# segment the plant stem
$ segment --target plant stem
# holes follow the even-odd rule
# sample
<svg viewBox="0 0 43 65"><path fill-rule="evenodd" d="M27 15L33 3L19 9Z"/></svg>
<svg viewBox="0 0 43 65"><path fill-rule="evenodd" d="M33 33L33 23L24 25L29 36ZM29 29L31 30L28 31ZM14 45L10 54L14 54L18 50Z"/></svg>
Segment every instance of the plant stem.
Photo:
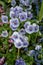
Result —
<svg viewBox="0 0 43 65"><path fill-rule="evenodd" d="M20 48L19 50L18 48L18 53L17 58L19 59Z"/></svg>

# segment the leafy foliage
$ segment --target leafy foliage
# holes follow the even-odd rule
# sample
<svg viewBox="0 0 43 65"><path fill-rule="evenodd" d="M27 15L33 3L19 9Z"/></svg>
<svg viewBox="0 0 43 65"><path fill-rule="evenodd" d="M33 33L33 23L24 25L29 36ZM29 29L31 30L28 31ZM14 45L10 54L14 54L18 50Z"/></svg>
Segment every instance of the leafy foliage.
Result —
<svg viewBox="0 0 43 65"><path fill-rule="evenodd" d="M3 56L6 57L6 62L5 63L7 63L7 65L15 65L15 61L17 57L17 49L14 47L14 45L12 45L12 47L9 49L9 43L8 40L9 40L9 36L11 36L12 33L13 33L12 30L9 28L9 24L7 24L5 25L5 24L2 27L0 26L0 34L1 34L2 30L6 30L6 28L9 34L9 36L7 38L0 38L0 57L3 57ZM28 37L28 40L30 44L30 46L28 47L28 51L31 50L35 48L36 44L39 44L42 45L42 49L41 52L43 52L43 42L41 42L39 43L39 40L40 38L43 38L43 34L40 31L36 33L34 33L30 35L28 34L25 35ZM39 16L35 15L38 12L35 12L35 10L34 10L34 6L33 6L33 10L32 11L34 14L33 15L35 16L33 17L34 19L29 20L31 23L37 23L39 26L43 26L43 21L42 21L42 18L43 18L43 0L42 0L41 6L40 6L40 4L38 5L39 6L41 7L39 11L39 14L38 14ZM35 62L34 58L27 55L28 52L24 52L24 49L23 50L21 48L20 55L25 61L26 62L26 65L35 65L37 63ZM0 3L4 8L6 15L8 15L10 21L10 17L9 16L10 7L12 6L10 5L11 0L0 0ZM24 23L20 24L20 26L18 27L17 31L20 30L23 27ZM43 59L43 54L40 55L40 56ZM17 5L19 3L18 0L17 0ZM41 21L39 24L37 21ZM1 20L0 20L1 23ZM25 9L25 7L24 8ZM28 21L28 20L27 20ZM34 45L35 45L35 46ZM41 65L42 65L42 64Z"/></svg>

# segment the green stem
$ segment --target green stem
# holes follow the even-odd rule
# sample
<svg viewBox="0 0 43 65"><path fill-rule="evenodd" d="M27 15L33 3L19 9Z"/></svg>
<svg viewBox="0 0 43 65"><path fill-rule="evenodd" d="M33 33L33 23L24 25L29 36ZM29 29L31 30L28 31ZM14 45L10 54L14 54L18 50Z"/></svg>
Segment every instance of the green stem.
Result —
<svg viewBox="0 0 43 65"><path fill-rule="evenodd" d="M18 48L18 53L17 58L19 59L20 48L19 50Z"/></svg>

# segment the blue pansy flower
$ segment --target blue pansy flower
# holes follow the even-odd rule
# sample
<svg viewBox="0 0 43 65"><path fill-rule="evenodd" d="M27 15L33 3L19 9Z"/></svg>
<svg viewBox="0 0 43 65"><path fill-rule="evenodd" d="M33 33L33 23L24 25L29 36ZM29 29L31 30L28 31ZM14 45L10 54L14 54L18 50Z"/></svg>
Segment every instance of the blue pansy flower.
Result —
<svg viewBox="0 0 43 65"><path fill-rule="evenodd" d="M14 18L10 19L10 27L12 30L16 30L19 25L19 21L18 18Z"/></svg>
<svg viewBox="0 0 43 65"><path fill-rule="evenodd" d="M31 12L27 12L27 15L28 19L32 19L33 15Z"/></svg>
<svg viewBox="0 0 43 65"><path fill-rule="evenodd" d="M15 18L15 14L16 16L15 12L11 11L10 12L10 18Z"/></svg>
<svg viewBox="0 0 43 65"><path fill-rule="evenodd" d="M26 32L25 29L21 28L23 29L20 29L19 33L23 35L27 33Z"/></svg>
<svg viewBox="0 0 43 65"><path fill-rule="evenodd" d="M26 37L22 35L18 33L20 32L14 32L11 37L14 41L14 44L16 48L22 48L23 47L24 48L28 46L29 44L27 37Z"/></svg>
<svg viewBox="0 0 43 65"><path fill-rule="evenodd" d="M34 32L34 28L33 25L29 25L26 29L25 27L25 31L29 34L32 34Z"/></svg>
<svg viewBox="0 0 43 65"><path fill-rule="evenodd" d="M30 50L28 55L30 56L34 56L35 54L35 50Z"/></svg>
<svg viewBox="0 0 43 65"><path fill-rule="evenodd" d="M20 39L17 39L14 43L15 47L19 49L23 47L23 45L21 44L23 44Z"/></svg>
<svg viewBox="0 0 43 65"><path fill-rule="evenodd" d="M20 36L20 40L21 40L23 47L22 45L23 48L28 47L29 43L27 39L28 38L24 36Z"/></svg>
<svg viewBox="0 0 43 65"><path fill-rule="evenodd" d="M3 31L2 30L1 36L3 37L7 37L8 35L8 34L7 30Z"/></svg>
<svg viewBox="0 0 43 65"><path fill-rule="evenodd" d="M24 10L28 12L32 9L32 5L28 5L30 6Z"/></svg>
<svg viewBox="0 0 43 65"><path fill-rule="evenodd" d="M8 23L8 16L4 15L3 16L2 14L1 19L3 23Z"/></svg>
<svg viewBox="0 0 43 65"><path fill-rule="evenodd" d="M23 48L28 47L29 44L28 41L24 40L23 44Z"/></svg>
<svg viewBox="0 0 43 65"><path fill-rule="evenodd" d="M31 24L30 21L26 21L28 22L25 22L24 27L25 28L26 28Z"/></svg>
<svg viewBox="0 0 43 65"><path fill-rule="evenodd" d="M13 11L14 11L16 15L14 16L17 17L19 16L19 12L20 14L23 10L23 8L19 6L16 6Z"/></svg>
<svg viewBox="0 0 43 65"><path fill-rule="evenodd" d="M34 23L33 22L34 32L38 32L39 30L39 25L38 25Z"/></svg>
<svg viewBox="0 0 43 65"><path fill-rule="evenodd" d="M16 5L16 1L14 0L11 1L11 6L15 7L14 6Z"/></svg>
<svg viewBox="0 0 43 65"><path fill-rule="evenodd" d="M35 50L39 51L43 48L42 47L41 45L36 45Z"/></svg>
<svg viewBox="0 0 43 65"><path fill-rule="evenodd" d="M19 18L21 22L22 22L27 20L27 12L21 12L23 13L19 13Z"/></svg>
<svg viewBox="0 0 43 65"><path fill-rule="evenodd" d="M41 63L41 60L38 59L39 54L36 50L35 57L34 55L35 60L37 63Z"/></svg>
<svg viewBox="0 0 43 65"><path fill-rule="evenodd" d="M21 58L19 59L17 59L15 65L26 65L25 61Z"/></svg>
<svg viewBox="0 0 43 65"><path fill-rule="evenodd" d="M19 0L21 4L23 4L25 6L29 6L30 0Z"/></svg>
<svg viewBox="0 0 43 65"><path fill-rule="evenodd" d="M23 8L19 6L17 6L14 8L14 12L17 12L17 10L20 14L23 10Z"/></svg>
<svg viewBox="0 0 43 65"><path fill-rule="evenodd" d="M15 40L19 39L19 33L15 31L15 33L14 31L11 37L14 41L15 43Z"/></svg>
<svg viewBox="0 0 43 65"><path fill-rule="evenodd" d="M20 32L14 32L11 37L14 41L14 43L15 47L21 49L19 48L24 48L28 46L29 45L28 38L27 37L20 34L18 33Z"/></svg>
<svg viewBox="0 0 43 65"><path fill-rule="evenodd" d="M18 29L16 28L18 27L15 27L11 25L10 24L10 27L13 31Z"/></svg>
<svg viewBox="0 0 43 65"><path fill-rule="evenodd" d="M28 50L28 48L26 46L24 49L24 52L27 52Z"/></svg>

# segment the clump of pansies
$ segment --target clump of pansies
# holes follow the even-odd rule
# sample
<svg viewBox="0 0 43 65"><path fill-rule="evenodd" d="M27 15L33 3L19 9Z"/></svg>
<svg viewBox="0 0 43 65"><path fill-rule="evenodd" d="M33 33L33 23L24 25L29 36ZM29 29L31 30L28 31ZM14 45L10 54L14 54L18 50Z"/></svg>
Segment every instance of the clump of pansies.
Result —
<svg viewBox="0 0 43 65"><path fill-rule="evenodd" d="M43 32L41 29L42 29L42 26L40 26L37 24L37 21L39 23L39 21L37 19L36 22L34 22L32 23L31 20L35 20L34 18L34 15L32 11L32 3L34 3L36 5L37 13L38 14L38 9L37 9L38 3L37 0L36 1L35 0L32 0L32 2L30 2L30 0L19 0L19 3L21 3L19 5L16 5L17 3L16 0L13 0L11 1L11 7L10 6L9 17L5 13L1 14L1 20L2 22L0 22L0 26L6 25L6 24L9 25L9 27L11 30L12 31L12 34L9 36L9 33L6 28L6 30L1 31L1 34L0 35L1 38L6 38L7 39L7 37L9 37L9 41L8 42L12 44L13 43L13 45L17 48L18 51L17 58L15 63L15 65L27 65L24 59L24 61L22 57L20 57L20 54L19 54L21 49L23 49L25 52L26 55L30 57L33 57L36 63L36 65L41 65L42 62L43 62L43 59L38 59L38 57L42 53L42 45L38 43L38 44L33 44L34 49L32 49L28 51L28 48L31 44L30 45L31 41L30 41L30 36L34 34L37 36L38 34L41 35L41 32L40 31L42 31ZM0 61L0 65L2 65L5 62L3 61L3 63L1 63L1 61ZM40 40L42 40L41 38ZM4 57L2 59L3 60ZM36 38L38 38L36 37ZM7 65L5 64L5 65ZM37 5L36 5L37 4ZM37 35L36 34L37 34ZM32 40L32 39L31 39ZM28 65L29 65L29 64Z"/></svg>

